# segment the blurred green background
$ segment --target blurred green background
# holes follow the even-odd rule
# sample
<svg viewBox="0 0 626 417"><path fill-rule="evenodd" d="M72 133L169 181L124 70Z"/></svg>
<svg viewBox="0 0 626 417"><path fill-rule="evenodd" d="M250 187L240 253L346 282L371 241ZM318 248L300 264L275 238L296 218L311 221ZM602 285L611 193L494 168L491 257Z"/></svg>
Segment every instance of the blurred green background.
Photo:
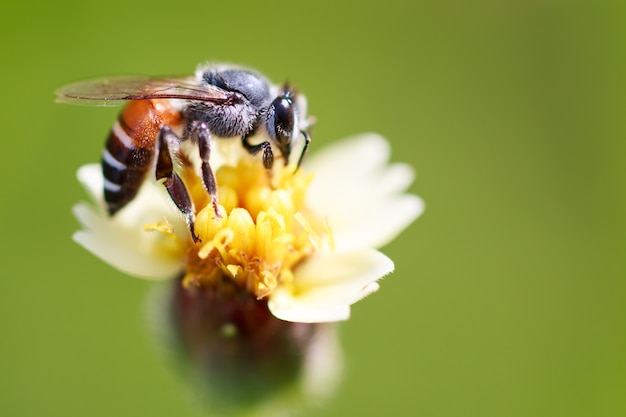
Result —
<svg viewBox="0 0 626 417"><path fill-rule="evenodd" d="M77 226L69 207L86 196L75 180L75 170L82 164L98 160L103 140L118 110L53 105L53 91L61 85L82 78L113 74L187 74L205 60L234 62L255 67L277 82L288 78L309 97L310 112L317 117L312 151L342 137L365 131L379 131L393 142L393 160L410 162L420 173L411 190L426 199L427 212L384 251L396 261L397 272L384 280L380 293L353 307L353 318L340 326L347 363L346 377L334 400L318 413L325 416L624 416L626 412L626 225L625 146L626 2L449 0L436 3L399 1L349 3L327 2L108 1L104 2L31 2L4 6L0 16L2 51L2 202L0 209L3 240L0 287L0 416L202 416L189 401L176 374L166 367L145 326L145 300L151 284L118 273L70 241Z"/></svg>

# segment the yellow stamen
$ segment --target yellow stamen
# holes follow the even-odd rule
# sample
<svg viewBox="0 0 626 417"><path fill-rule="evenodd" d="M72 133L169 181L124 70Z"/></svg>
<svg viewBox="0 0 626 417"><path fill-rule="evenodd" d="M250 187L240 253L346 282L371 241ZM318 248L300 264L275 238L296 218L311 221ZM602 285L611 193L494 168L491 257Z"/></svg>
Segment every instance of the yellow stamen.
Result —
<svg viewBox="0 0 626 417"><path fill-rule="evenodd" d="M146 224L144 226L144 231L155 231L163 233L169 237L177 239L177 237L174 232L174 227L165 219L159 222Z"/></svg>
<svg viewBox="0 0 626 417"><path fill-rule="evenodd" d="M295 213L294 217L303 228L309 239L314 248L314 249L318 249L320 245L320 239L302 213L298 212L299 213Z"/></svg>
<svg viewBox="0 0 626 417"><path fill-rule="evenodd" d="M163 238L160 244L162 256L172 256L177 258L184 254L185 241L181 240L175 232L174 226L169 223L165 218L165 220L154 223L144 224L144 230L148 232L159 232Z"/></svg>
<svg viewBox="0 0 626 417"><path fill-rule="evenodd" d="M332 235L326 223L312 216L305 205L306 191L312 177L300 171L294 172L294 166L276 167L270 175L257 158L242 158L236 166L224 165L216 173L220 206L218 217L197 175L188 170L183 176L195 206L200 209L197 214L195 228L200 240L197 244L189 241L185 266L187 271L182 284L186 286L218 286L229 280L260 299L266 297L279 285L291 285L294 276L293 268L325 244L332 246ZM155 230L173 236L173 229L170 224L146 225L147 230Z"/></svg>

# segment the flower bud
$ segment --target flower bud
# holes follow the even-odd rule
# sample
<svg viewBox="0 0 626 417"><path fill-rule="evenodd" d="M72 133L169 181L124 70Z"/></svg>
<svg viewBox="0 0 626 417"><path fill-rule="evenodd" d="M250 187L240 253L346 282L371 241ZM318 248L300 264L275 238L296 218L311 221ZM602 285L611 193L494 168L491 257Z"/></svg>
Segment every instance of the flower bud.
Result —
<svg viewBox="0 0 626 417"><path fill-rule="evenodd" d="M183 286L180 279L172 282L167 296L154 299L153 309L160 312L165 325L169 327L168 342L191 385L209 411L218 415L289 415L307 405L316 404L332 392L341 371L341 361L334 323L303 323L283 321L272 315L265 300L259 300L227 279L220 286Z"/></svg>

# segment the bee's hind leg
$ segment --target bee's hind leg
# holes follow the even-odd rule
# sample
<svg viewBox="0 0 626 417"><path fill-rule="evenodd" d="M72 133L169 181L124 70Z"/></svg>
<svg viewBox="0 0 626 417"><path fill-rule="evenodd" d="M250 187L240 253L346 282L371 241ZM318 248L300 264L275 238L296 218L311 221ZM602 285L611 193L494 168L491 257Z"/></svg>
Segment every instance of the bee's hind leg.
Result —
<svg viewBox="0 0 626 417"><path fill-rule="evenodd" d="M184 216L190 231L193 240L198 243L199 239L195 232L195 216L193 203L184 183L178 174L174 172L171 151L179 146L180 138L167 126L163 126L160 130L158 136L157 157L155 175L157 180L165 179L163 183L169 194L172 200Z"/></svg>

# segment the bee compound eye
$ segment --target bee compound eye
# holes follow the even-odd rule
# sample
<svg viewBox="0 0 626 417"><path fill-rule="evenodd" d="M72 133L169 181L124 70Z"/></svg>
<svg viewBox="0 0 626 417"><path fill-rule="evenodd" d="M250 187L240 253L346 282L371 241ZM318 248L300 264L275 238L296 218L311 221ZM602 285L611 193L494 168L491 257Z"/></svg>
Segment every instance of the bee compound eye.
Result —
<svg viewBox="0 0 626 417"><path fill-rule="evenodd" d="M295 121L295 106L291 97L283 95L276 98L272 103L269 117L270 129L271 133L275 135L275 139L279 142L288 142L293 134Z"/></svg>

